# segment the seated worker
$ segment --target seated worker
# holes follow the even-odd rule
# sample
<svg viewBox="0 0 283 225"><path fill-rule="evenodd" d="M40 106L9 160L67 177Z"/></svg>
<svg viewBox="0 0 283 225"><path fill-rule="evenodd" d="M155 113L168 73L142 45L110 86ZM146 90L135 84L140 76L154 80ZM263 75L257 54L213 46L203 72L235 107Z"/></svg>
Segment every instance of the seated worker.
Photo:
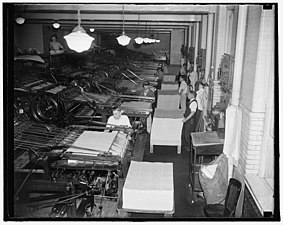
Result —
<svg viewBox="0 0 283 225"><path fill-rule="evenodd" d="M150 97L154 97L155 99L155 94L151 87L147 85L143 84L142 86L143 88L140 93L140 96Z"/></svg>
<svg viewBox="0 0 283 225"><path fill-rule="evenodd" d="M113 108L112 109L113 115L109 117L108 121L107 122L107 127L115 127L115 125L118 126L122 126L126 128L131 128L131 126L130 121L127 115L122 115L121 108L119 107L115 107ZM107 129L106 131L108 131Z"/></svg>
<svg viewBox="0 0 283 225"><path fill-rule="evenodd" d="M57 40L57 35L55 34L51 36L51 39L49 44L50 50L50 54L55 54L62 53L64 52L64 48L63 47Z"/></svg>
<svg viewBox="0 0 283 225"><path fill-rule="evenodd" d="M179 108L181 108L183 112L184 113L186 109L186 102L188 90L188 86L185 80L185 76L180 76L179 80L180 82L180 86L178 91L180 96L179 104Z"/></svg>
<svg viewBox="0 0 283 225"><path fill-rule="evenodd" d="M188 99L190 99L186 106L186 110L184 114L184 119L182 120L183 124L182 133L181 137L182 149L185 150L189 151L190 149L191 142L190 137L192 132L195 132L196 122L196 113L198 109L198 105L196 99L196 93L193 91L189 91L188 94Z"/></svg>

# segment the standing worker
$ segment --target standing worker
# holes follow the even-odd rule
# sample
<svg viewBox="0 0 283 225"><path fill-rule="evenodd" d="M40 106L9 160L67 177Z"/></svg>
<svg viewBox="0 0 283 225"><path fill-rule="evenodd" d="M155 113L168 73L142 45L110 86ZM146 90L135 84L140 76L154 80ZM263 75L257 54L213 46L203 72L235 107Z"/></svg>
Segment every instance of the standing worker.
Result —
<svg viewBox="0 0 283 225"><path fill-rule="evenodd" d="M196 115L197 120L196 131L199 132L203 132L204 130L204 121L203 116L204 102L205 94L204 87L202 83L199 83L198 87L198 91L196 93L196 98L198 105L198 109Z"/></svg>
<svg viewBox="0 0 283 225"><path fill-rule="evenodd" d="M64 51L64 49L62 45L57 40L57 35L55 34L53 35L52 36L49 44L50 50L50 54L54 54L63 53Z"/></svg>
<svg viewBox="0 0 283 225"><path fill-rule="evenodd" d="M183 114L186 110L186 102L188 91L188 86L185 80L185 76L180 76L179 80L180 82L180 86L178 91L180 96L179 104L179 108L181 108L183 112Z"/></svg>
<svg viewBox="0 0 283 225"><path fill-rule="evenodd" d="M188 95L188 99L190 99L190 100L187 104L186 110L184 114L184 119L182 120L183 124L181 140L182 145L182 149L189 151L191 143L190 137L192 132L195 132L196 122L196 114L198 107L197 100L196 102L195 96L196 98L196 93L193 91L189 91Z"/></svg>

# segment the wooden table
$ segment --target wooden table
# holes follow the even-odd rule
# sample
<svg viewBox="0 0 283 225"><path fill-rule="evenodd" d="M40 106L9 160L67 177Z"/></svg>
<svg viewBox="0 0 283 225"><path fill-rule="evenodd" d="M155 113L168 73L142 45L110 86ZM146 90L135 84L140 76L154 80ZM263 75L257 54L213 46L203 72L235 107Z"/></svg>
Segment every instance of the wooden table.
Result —
<svg viewBox="0 0 283 225"><path fill-rule="evenodd" d="M205 164L203 161L203 157L206 156L211 156L214 158L220 155L223 151L223 146L224 140L219 138L219 137L216 131L212 131L210 132L199 132L191 133L191 150L190 165L189 186L192 186L192 194L194 191L198 192L202 191L199 181L199 171L201 164ZM194 197L192 197L192 204L194 201Z"/></svg>

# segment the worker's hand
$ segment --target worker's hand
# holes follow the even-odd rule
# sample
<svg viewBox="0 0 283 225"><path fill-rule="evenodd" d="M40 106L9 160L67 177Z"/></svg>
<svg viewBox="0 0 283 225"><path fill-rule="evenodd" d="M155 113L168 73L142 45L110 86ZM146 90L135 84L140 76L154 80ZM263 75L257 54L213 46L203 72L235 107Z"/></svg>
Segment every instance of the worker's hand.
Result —
<svg viewBox="0 0 283 225"><path fill-rule="evenodd" d="M182 121L184 123L187 121L185 117Z"/></svg>

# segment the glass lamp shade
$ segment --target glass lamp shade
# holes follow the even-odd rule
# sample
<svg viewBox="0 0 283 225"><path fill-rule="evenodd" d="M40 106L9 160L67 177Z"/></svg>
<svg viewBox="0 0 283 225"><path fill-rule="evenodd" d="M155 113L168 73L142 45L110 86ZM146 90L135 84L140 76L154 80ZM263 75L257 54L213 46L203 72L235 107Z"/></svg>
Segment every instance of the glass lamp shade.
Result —
<svg viewBox="0 0 283 225"><path fill-rule="evenodd" d="M53 26L56 30L57 29L60 27L60 24L56 22L54 24L53 22Z"/></svg>
<svg viewBox="0 0 283 225"><path fill-rule="evenodd" d="M119 44L123 46L124 46L128 45L131 39L130 37L126 36L124 32L123 32L121 36L120 34L120 36L116 38Z"/></svg>
<svg viewBox="0 0 283 225"><path fill-rule="evenodd" d="M150 39L148 38L144 38L144 43L150 43Z"/></svg>
<svg viewBox="0 0 283 225"><path fill-rule="evenodd" d="M137 44L142 44L144 40L143 38L139 37L135 38L136 45Z"/></svg>
<svg viewBox="0 0 283 225"><path fill-rule="evenodd" d="M25 22L25 18L21 17L17 17L15 20L17 24L23 24Z"/></svg>
<svg viewBox="0 0 283 225"><path fill-rule="evenodd" d="M69 48L79 53L80 53L89 49L94 38L88 35L85 31L81 26L78 26L73 29L72 33L69 34L65 36L64 37L68 44Z"/></svg>

